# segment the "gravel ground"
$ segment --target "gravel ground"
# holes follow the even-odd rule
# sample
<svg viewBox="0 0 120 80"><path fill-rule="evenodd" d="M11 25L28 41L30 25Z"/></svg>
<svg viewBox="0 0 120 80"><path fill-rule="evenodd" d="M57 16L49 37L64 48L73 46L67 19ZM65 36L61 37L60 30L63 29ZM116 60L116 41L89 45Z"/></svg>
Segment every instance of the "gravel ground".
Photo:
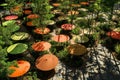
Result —
<svg viewBox="0 0 120 80"><path fill-rule="evenodd" d="M114 58L111 52L107 52L109 51L104 47L99 44L98 46L92 49L89 49L89 51L86 57L86 61L85 65L82 66L77 68L71 68L67 67L64 63L59 62L59 63L56 68L55 71L55 75L51 78L48 80L120 80L120 61L116 60L115 57Z"/></svg>

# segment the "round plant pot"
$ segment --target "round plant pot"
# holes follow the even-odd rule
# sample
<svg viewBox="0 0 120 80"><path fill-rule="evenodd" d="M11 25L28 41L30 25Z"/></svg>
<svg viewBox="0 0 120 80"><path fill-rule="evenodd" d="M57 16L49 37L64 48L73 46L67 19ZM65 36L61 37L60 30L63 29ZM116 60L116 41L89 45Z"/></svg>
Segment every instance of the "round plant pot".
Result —
<svg viewBox="0 0 120 80"><path fill-rule="evenodd" d="M69 41L70 37L68 35L58 34L60 35L56 35L52 37L52 40L56 42L65 42Z"/></svg>
<svg viewBox="0 0 120 80"><path fill-rule="evenodd" d="M41 35L48 34L50 31L50 29L46 27L44 28L38 28L34 29L34 33L39 34L43 34Z"/></svg>
<svg viewBox="0 0 120 80"><path fill-rule="evenodd" d="M87 48L84 46L80 44L72 44L68 46L68 52L72 55L78 56L83 55L86 53L87 53Z"/></svg>
<svg viewBox="0 0 120 80"><path fill-rule="evenodd" d="M14 20L18 19L18 16L16 15L8 15L4 17L4 20Z"/></svg>
<svg viewBox="0 0 120 80"><path fill-rule="evenodd" d="M89 2L80 2L80 5L84 6L88 6L89 4Z"/></svg>
<svg viewBox="0 0 120 80"><path fill-rule="evenodd" d="M19 59L26 55L27 54L27 50L28 48L27 44L21 43L17 43L10 45L7 49L9 60L12 60Z"/></svg>
<svg viewBox="0 0 120 80"><path fill-rule="evenodd" d="M32 12L32 10L28 9L24 9L23 11L24 15L30 15Z"/></svg>
<svg viewBox="0 0 120 80"><path fill-rule="evenodd" d="M58 62L58 58L54 55L50 53L48 54L46 54L37 58L35 64L36 68L43 71L49 71L53 69L55 69L56 65L57 67Z"/></svg>
<svg viewBox="0 0 120 80"><path fill-rule="evenodd" d="M30 63L28 61L25 61L25 60L19 60L17 61L17 66L15 66L13 65L9 67L9 70L14 70L13 73L8 75L8 77L10 77L10 78L16 78L16 77L19 77L22 76L28 72L30 68ZM18 66L18 67L17 67Z"/></svg>
<svg viewBox="0 0 120 80"><path fill-rule="evenodd" d="M11 34L11 39L15 41L19 41L26 40L31 36L27 33L25 32L18 32L14 33L12 36Z"/></svg>
<svg viewBox="0 0 120 80"><path fill-rule="evenodd" d="M26 26L31 27L35 27L34 23L32 22L34 21L28 21L27 23L26 21Z"/></svg>
<svg viewBox="0 0 120 80"><path fill-rule="evenodd" d="M30 14L26 17L29 19L34 19L39 18L39 15L37 14Z"/></svg>
<svg viewBox="0 0 120 80"><path fill-rule="evenodd" d="M65 24L61 25L61 28L64 30L71 30L75 28L75 25L71 24Z"/></svg>
<svg viewBox="0 0 120 80"><path fill-rule="evenodd" d="M51 48L51 44L49 42L43 41L39 41L41 42L37 42L33 44L32 45L32 49L35 51L45 51L50 49Z"/></svg>
<svg viewBox="0 0 120 80"><path fill-rule="evenodd" d="M107 35L114 39L120 40L120 32L114 31L109 31L111 32L107 32Z"/></svg>
<svg viewBox="0 0 120 80"><path fill-rule="evenodd" d="M62 4L58 3L52 3L52 6L57 7L58 7Z"/></svg>

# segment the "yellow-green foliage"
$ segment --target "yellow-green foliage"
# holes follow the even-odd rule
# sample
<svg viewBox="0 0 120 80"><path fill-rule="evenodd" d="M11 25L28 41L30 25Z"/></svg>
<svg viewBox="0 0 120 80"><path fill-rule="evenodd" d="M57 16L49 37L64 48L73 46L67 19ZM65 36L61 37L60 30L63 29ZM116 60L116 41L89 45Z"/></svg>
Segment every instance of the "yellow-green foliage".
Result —
<svg viewBox="0 0 120 80"><path fill-rule="evenodd" d="M120 53L120 44L116 44L115 46L115 50L119 55Z"/></svg>

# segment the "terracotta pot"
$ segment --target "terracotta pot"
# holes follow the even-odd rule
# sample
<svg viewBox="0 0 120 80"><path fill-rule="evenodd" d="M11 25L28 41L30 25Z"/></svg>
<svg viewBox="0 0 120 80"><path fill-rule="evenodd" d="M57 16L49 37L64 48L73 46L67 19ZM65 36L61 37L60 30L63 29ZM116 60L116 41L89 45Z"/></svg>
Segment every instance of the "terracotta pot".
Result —
<svg viewBox="0 0 120 80"><path fill-rule="evenodd" d="M18 77L22 76L26 73L27 73L30 68L30 63L27 61L22 60L18 60L17 62L17 66L19 67L14 66L10 66L9 68L10 70L14 70L14 72L13 73L8 75L10 77Z"/></svg>
<svg viewBox="0 0 120 80"><path fill-rule="evenodd" d="M37 42L33 44L32 45L32 49L35 51L42 51L49 50L51 48L51 44L47 42L43 41L39 41L41 42Z"/></svg>
<svg viewBox="0 0 120 80"><path fill-rule="evenodd" d="M65 24L61 25L61 28L64 30L71 30L75 28L76 27L72 24Z"/></svg>
<svg viewBox="0 0 120 80"><path fill-rule="evenodd" d="M80 2L81 5L85 5L85 6L90 4L88 3L90 2Z"/></svg>
<svg viewBox="0 0 120 80"><path fill-rule="evenodd" d="M50 29L45 27L46 28L38 28L34 29L34 32L37 34L48 34L50 31Z"/></svg>
<svg viewBox="0 0 120 80"><path fill-rule="evenodd" d="M33 23L33 21L30 21L25 24L28 26L35 26Z"/></svg>
<svg viewBox="0 0 120 80"><path fill-rule="evenodd" d="M37 69L44 71L49 71L53 69L57 66L58 62L58 58L54 55L50 53L48 54L46 54L41 57L38 57L36 60L35 65Z"/></svg>
<svg viewBox="0 0 120 80"><path fill-rule="evenodd" d="M18 16L16 15L7 15L9 16L5 16L4 19L7 20L14 20L18 19Z"/></svg>
<svg viewBox="0 0 120 80"><path fill-rule="evenodd" d="M27 16L28 19L32 19L39 18L39 15L37 14L31 14Z"/></svg>
<svg viewBox="0 0 120 80"><path fill-rule="evenodd" d="M16 6L15 6L10 9L11 12L17 12L22 11L22 5L21 4Z"/></svg>
<svg viewBox="0 0 120 80"><path fill-rule="evenodd" d="M120 40L120 32L112 31L108 32L107 31L107 35L114 39L116 39Z"/></svg>
<svg viewBox="0 0 120 80"><path fill-rule="evenodd" d="M58 3L53 3L52 5L55 7L58 7L62 4Z"/></svg>
<svg viewBox="0 0 120 80"><path fill-rule="evenodd" d="M84 46L80 44L73 44L69 46L68 45L68 50L71 55L83 55L87 52L87 48Z"/></svg>
<svg viewBox="0 0 120 80"><path fill-rule="evenodd" d="M65 42L69 41L70 37L67 35L59 34L61 35L56 35L52 37L52 40L56 42Z"/></svg>
<svg viewBox="0 0 120 80"><path fill-rule="evenodd" d="M28 9L27 9L22 12L27 15L28 15L32 13L32 11Z"/></svg>

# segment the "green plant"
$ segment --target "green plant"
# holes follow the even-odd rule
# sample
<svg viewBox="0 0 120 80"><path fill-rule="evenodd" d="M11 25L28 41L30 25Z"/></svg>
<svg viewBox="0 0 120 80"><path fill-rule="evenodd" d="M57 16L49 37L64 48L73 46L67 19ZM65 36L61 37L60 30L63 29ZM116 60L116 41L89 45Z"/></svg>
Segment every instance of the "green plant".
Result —
<svg viewBox="0 0 120 80"><path fill-rule="evenodd" d="M115 47L115 52L120 55L120 44L116 44Z"/></svg>
<svg viewBox="0 0 120 80"><path fill-rule="evenodd" d="M5 1L7 4L7 6L5 6L5 9L9 11L10 11L11 7L12 9L13 7L18 5L19 3L18 4L17 0L5 0Z"/></svg>
<svg viewBox="0 0 120 80"><path fill-rule="evenodd" d="M75 27L77 28L74 28L71 32L76 35L78 35L80 32L80 27Z"/></svg>
<svg viewBox="0 0 120 80"><path fill-rule="evenodd" d="M65 59L68 55L69 53L67 49L68 48L63 48L65 49L61 50L57 53L55 53L56 55L57 56L61 59Z"/></svg>
<svg viewBox="0 0 120 80"><path fill-rule="evenodd" d="M12 21L6 21L2 23L2 26L0 26L0 31L1 39L0 37L1 44L7 45L11 45L13 42L11 39L11 37L12 33L20 29L20 26L17 25L14 20Z"/></svg>
<svg viewBox="0 0 120 80"><path fill-rule="evenodd" d="M48 21L53 17L55 16L51 13L52 6L49 4L49 0L35 0L32 6L33 10L33 12L41 16L40 17L40 18L35 19L35 23L37 27L46 27L47 23L47 21Z"/></svg>
<svg viewBox="0 0 120 80"><path fill-rule="evenodd" d="M9 70L9 67L14 64L14 65L18 66L16 65L16 61L11 61L13 62L8 61L6 48L3 48L1 45L0 48L0 68L1 66L0 71L0 77L1 79L5 79L6 80L9 73L10 75L13 71L14 70Z"/></svg>
<svg viewBox="0 0 120 80"><path fill-rule="evenodd" d="M23 80L39 80L37 77L37 73L35 72L30 72L25 76L23 76Z"/></svg>

